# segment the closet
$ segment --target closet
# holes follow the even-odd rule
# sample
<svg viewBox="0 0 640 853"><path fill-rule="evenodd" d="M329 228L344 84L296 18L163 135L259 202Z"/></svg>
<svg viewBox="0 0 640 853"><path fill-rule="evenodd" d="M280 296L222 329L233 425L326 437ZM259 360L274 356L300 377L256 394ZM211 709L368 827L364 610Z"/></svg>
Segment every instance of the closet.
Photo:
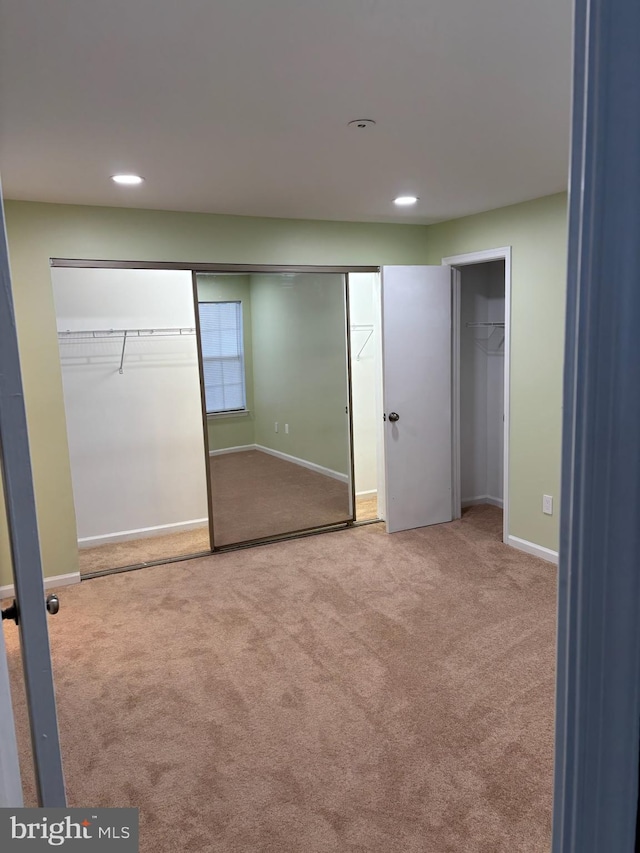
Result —
<svg viewBox="0 0 640 853"><path fill-rule="evenodd" d="M52 275L79 550L80 571L84 577L118 567L150 563L209 551L207 492L195 318L191 273L185 270L53 268Z"/></svg>
<svg viewBox="0 0 640 853"><path fill-rule="evenodd" d="M504 401L505 285L505 272L504 261L493 261L461 267L460 330L460 458L462 507L480 504L503 506Z"/></svg>
<svg viewBox="0 0 640 853"><path fill-rule="evenodd" d="M354 523L356 499L371 503L370 518L377 518L376 449L371 435L375 419L374 271L362 272L357 329L349 329L346 272L236 268L219 272L162 267L143 269L116 262L111 266L55 259L52 274L81 574L85 577L208 553L213 550ZM360 496L354 495L350 344L358 367L358 435L364 434L358 468Z"/></svg>

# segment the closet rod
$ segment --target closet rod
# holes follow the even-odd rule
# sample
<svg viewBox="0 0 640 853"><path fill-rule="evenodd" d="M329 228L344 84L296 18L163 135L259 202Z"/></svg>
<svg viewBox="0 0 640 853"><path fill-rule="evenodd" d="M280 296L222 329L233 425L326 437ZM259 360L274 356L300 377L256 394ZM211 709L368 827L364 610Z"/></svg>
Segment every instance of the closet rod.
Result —
<svg viewBox="0 0 640 853"><path fill-rule="evenodd" d="M499 327L504 328L505 324L504 322L473 322L471 323L466 323L466 327Z"/></svg>
<svg viewBox="0 0 640 853"><path fill-rule="evenodd" d="M195 334L195 327L187 327L135 329L101 329L79 330L66 330L58 331L58 337L62 339L76 336L81 339L86 339L115 338L127 336L147 337L152 336L158 337L173 336L191 335Z"/></svg>

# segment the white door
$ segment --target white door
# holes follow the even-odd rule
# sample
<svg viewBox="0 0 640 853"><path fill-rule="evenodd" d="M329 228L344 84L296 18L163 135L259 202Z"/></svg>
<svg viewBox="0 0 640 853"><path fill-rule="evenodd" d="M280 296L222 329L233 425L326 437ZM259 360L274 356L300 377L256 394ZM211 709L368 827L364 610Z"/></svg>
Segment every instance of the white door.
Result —
<svg viewBox="0 0 640 853"><path fill-rule="evenodd" d="M386 520L388 533L452 521L451 354L451 267L403 266L382 267L382 314L384 429L386 484Z"/></svg>

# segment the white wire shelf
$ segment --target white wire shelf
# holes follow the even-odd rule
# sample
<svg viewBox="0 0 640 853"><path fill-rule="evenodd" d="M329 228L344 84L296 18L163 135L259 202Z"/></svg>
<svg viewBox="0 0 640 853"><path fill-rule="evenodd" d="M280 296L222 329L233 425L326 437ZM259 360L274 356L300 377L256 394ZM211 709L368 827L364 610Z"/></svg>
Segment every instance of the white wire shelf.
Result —
<svg viewBox="0 0 640 853"><path fill-rule="evenodd" d="M166 328L161 327L157 328L135 329L101 329L79 330L58 330L58 341L69 340L75 340L79 341L113 339L123 339L119 370L120 375L124 373L124 362L127 340L134 338L151 338L187 336L195 335L196 331L195 327L174 327Z"/></svg>

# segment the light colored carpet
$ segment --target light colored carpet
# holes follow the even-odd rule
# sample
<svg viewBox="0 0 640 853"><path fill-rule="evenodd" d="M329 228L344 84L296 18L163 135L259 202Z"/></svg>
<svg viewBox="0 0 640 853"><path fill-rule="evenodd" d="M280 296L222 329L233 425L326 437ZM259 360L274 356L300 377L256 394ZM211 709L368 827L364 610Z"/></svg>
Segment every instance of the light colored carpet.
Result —
<svg viewBox="0 0 640 853"><path fill-rule="evenodd" d="M349 519L349 497L347 484L332 478L257 450L211 456L212 498L214 522L214 542L216 547L343 522Z"/></svg>
<svg viewBox="0 0 640 853"><path fill-rule="evenodd" d="M79 562L81 575L103 570L174 558L210 550L208 526L193 530L165 535L132 540L89 548L79 550Z"/></svg>
<svg viewBox="0 0 640 853"><path fill-rule="evenodd" d="M49 620L69 799L71 806L140 806L142 853L465 853L546 853L550 845L554 700L555 568L500 543L501 512L491 507L473 507L458 522L389 536L375 525L92 580L60 590L61 614ZM4 623L14 682L19 681L16 627ZM26 720L23 698L15 691L24 767ZM27 777L27 800L33 802L33 786Z"/></svg>
<svg viewBox="0 0 640 853"><path fill-rule="evenodd" d="M348 518L348 488L344 483L259 451L246 451L211 458L215 535L216 547L342 522ZM210 550L208 528L134 540L79 550L80 573L84 575L98 571L184 556ZM357 505L358 519L375 518L376 512L371 505L371 499L360 498Z"/></svg>

